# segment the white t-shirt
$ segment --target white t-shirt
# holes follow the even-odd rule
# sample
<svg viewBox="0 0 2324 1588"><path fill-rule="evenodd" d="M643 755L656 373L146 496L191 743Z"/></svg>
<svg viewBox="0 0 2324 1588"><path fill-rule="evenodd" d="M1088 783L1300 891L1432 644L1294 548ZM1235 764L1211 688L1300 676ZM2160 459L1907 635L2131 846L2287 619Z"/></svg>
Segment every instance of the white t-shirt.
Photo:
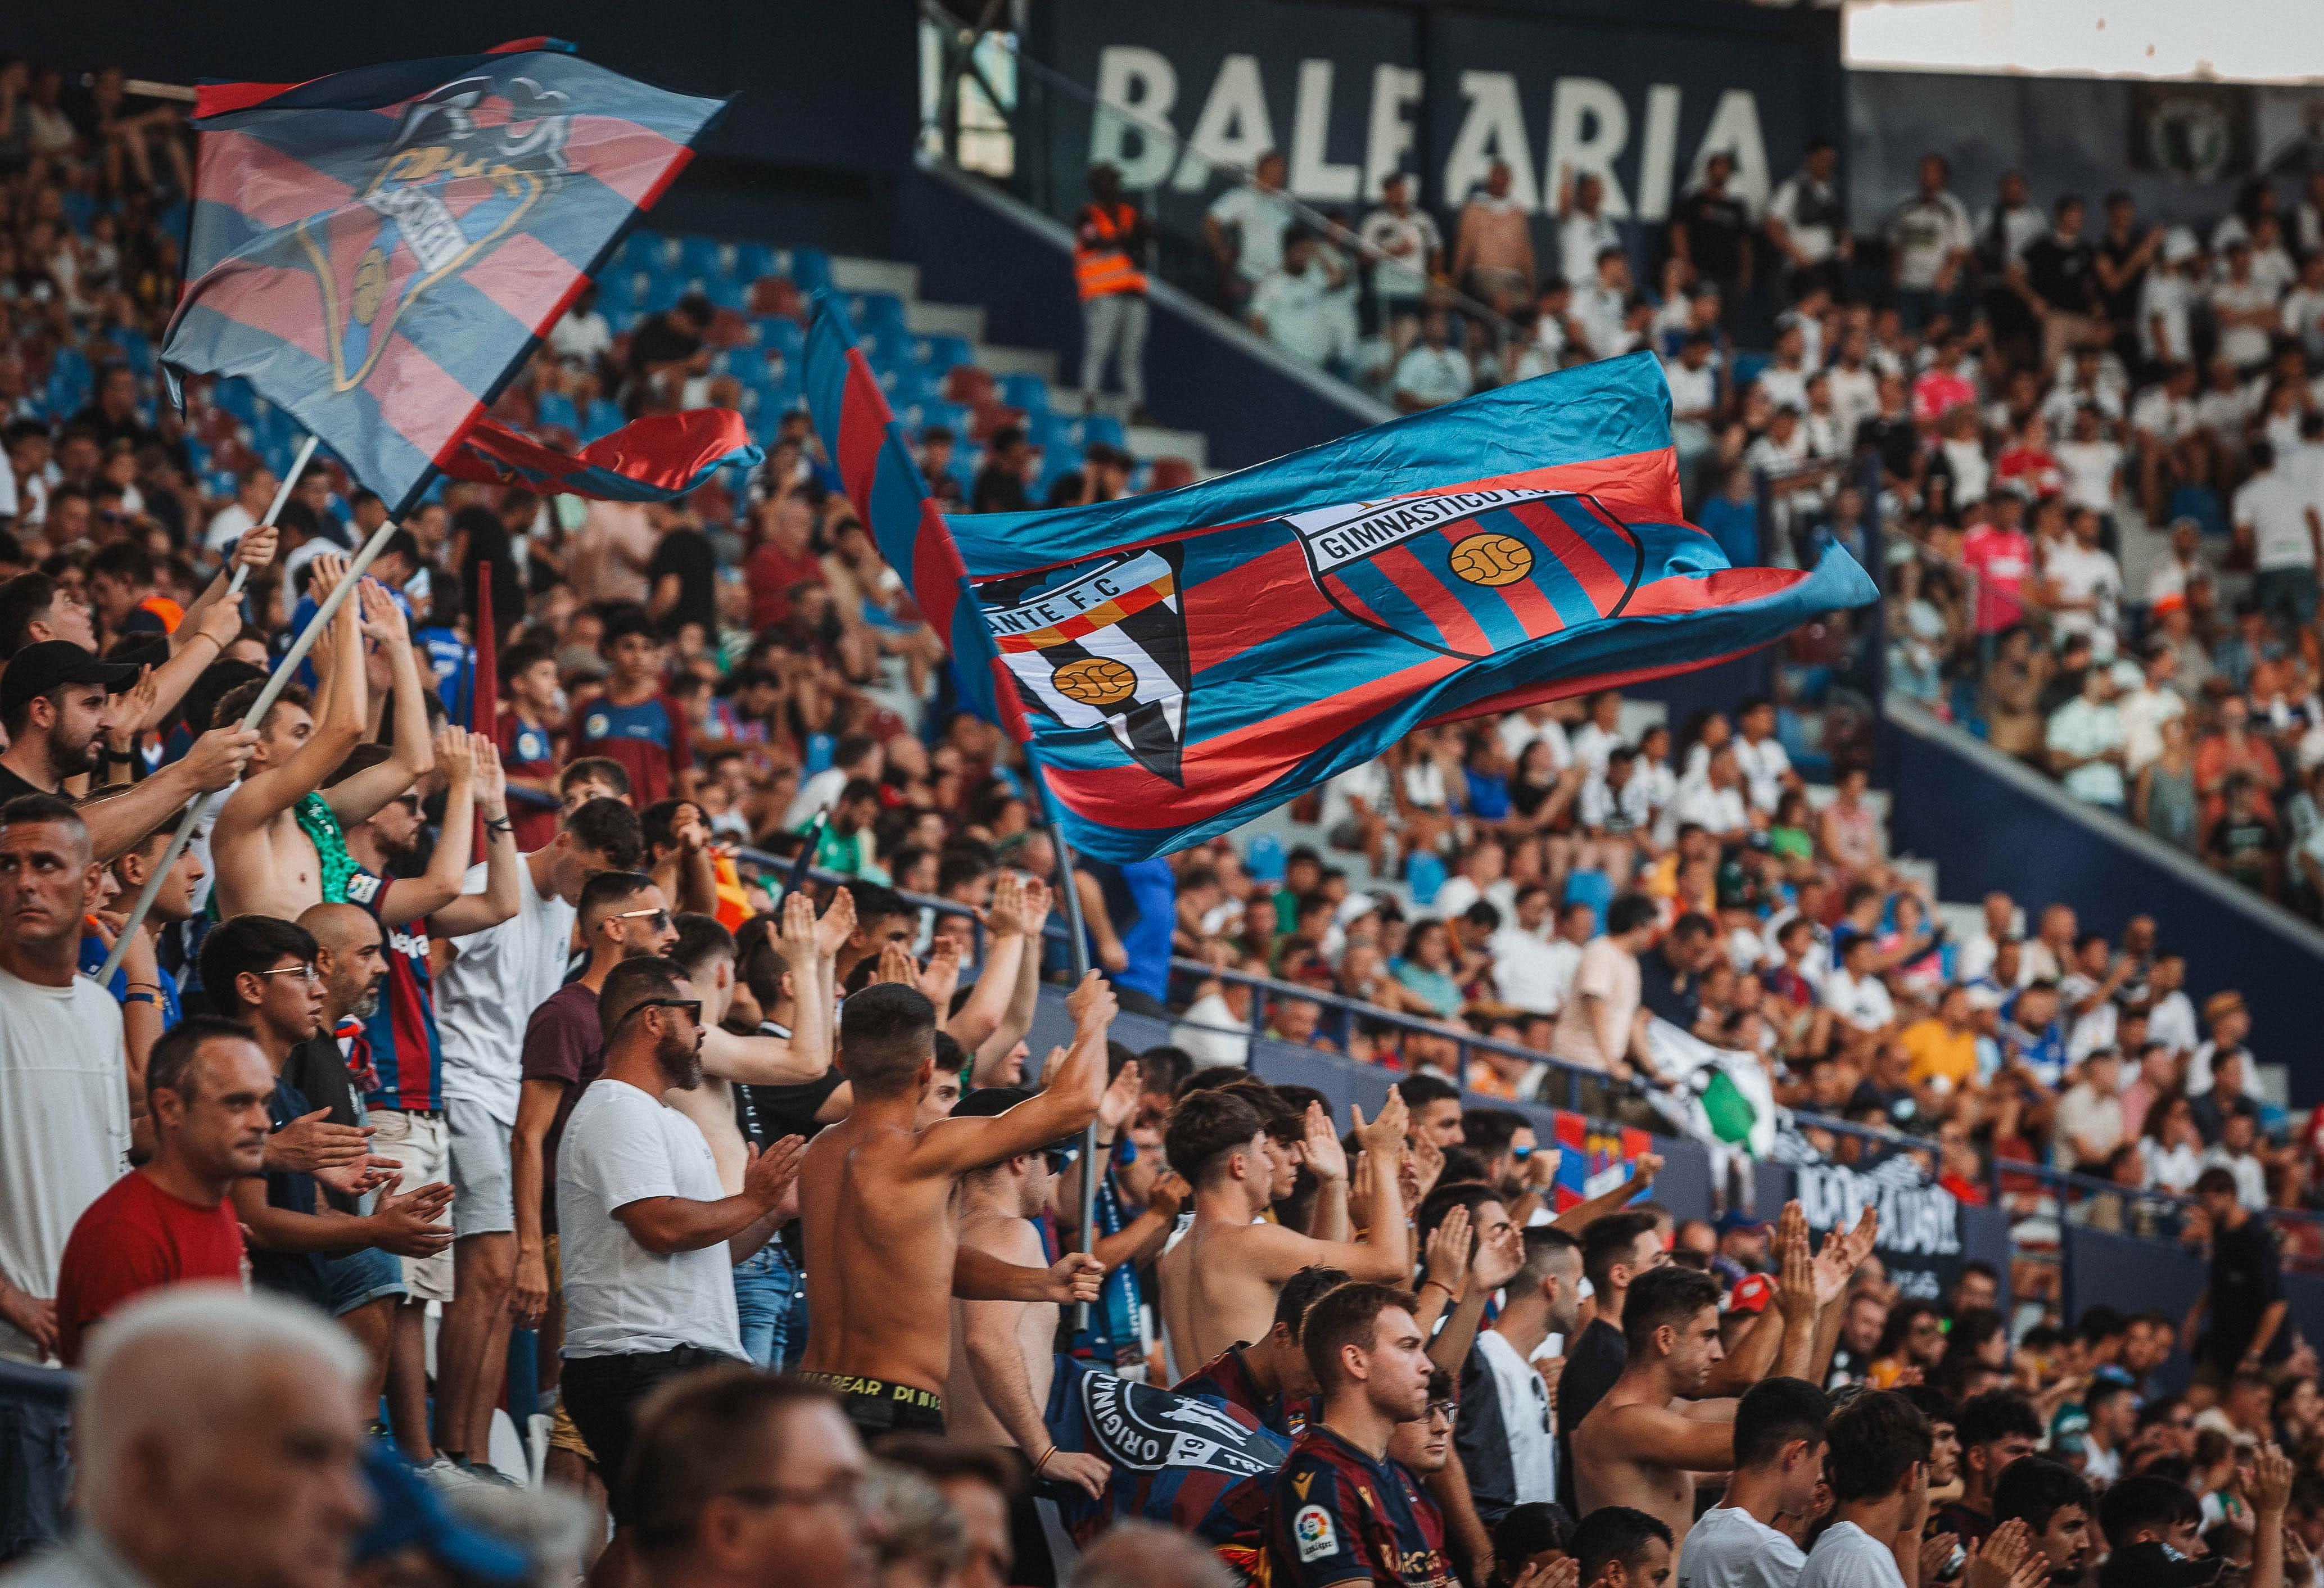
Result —
<svg viewBox="0 0 2324 1588"><path fill-rule="evenodd" d="M584 1089L568 1119L558 1156L558 1201L563 1288L567 1315L564 1358L659 1353L687 1345L744 1358L726 1243L664 1255L649 1252L614 1215L618 1209L648 1197L670 1196L715 1203L725 1196L709 1146L692 1119L630 1085L603 1076Z"/></svg>
<svg viewBox="0 0 2324 1588"><path fill-rule="evenodd" d="M1502 750L1513 765L1521 760L1525 752L1536 739L1546 740L1552 746L1552 762L1559 771L1572 764L1573 753L1563 725L1553 717L1536 722L1524 712L1514 712L1499 720L1496 732Z"/></svg>
<svg viewBox="0 0 2324 1588"><path fill-rule="evenodd" d="M1487 944L1492 957L1494 984L1501 998L1514 1006L1537 1014L1554 1015L1560 1007L1572 968L1554 950L1554 946L1511 924L1496 932Z"/></svg>
<svg viewBox="0 0 2324 1588"><path fill-rule="evenodd" d="M2118 564L2113 557L2099 547L2087 548L2070 540L2048 553L2046 573L2058 585L2061 596L2070 601L2095 600L2092 608L2060 612L2056 624L2062 632L2088 635L2099 627L2113 628L2123 589L2123 581Z"/></svg>
<svg viewBox="0 0 2324 1588"><path fill-rule="evenodd" d="M1671 392L1674 414L1681 416L1714 410L1717 403L1717 374L1712 365L1707 363L1698 369L1691 369L1678 357L1665 357L1661 361L1664 374Z"/></svg>
<svg viewBox="0 0 2324 1588"><path fill-rule="evenodd" d="M1423 343L1409 349L1398 363L1393 379L1393 390L1432 406L1451 402L1469 394L1474 380L1466 358L1460 351L1448 347L1434 347Z"/></svg>
<svg viewBox="0 0 2324 1588"><path fill-rule="evenodd" d="M1282 259L1282 235L1295 218L1281 193L1267 194L1255 188L1240 184L1225 189L1206 211L1222 227L1234 229L1240 237L1236 268L1247 280L1256 282L1278 268Z"/></svg>
<svg viewBox="0 0 2324 1588"><path fill-rule="evenodd" d="M1782 778L1792 769L1786 751L1774 735L1755 743L1739 734L1730 742L1752 805L1772 813L1782 793Z"/></svg>
<svg viewBox="0 0 2324 1588"><path fill-rule="evenodd" d="M2137 319L2141 350L2146 358L2159 362L2181 362L2191 356L2190 310L2195 288L2177 272L2158 268L2148 271L2142 291ZM2160 322L2162 339L2156 337L2156 322Z"/></svg>
<svg viewBox="0 0 2324 1588"><path fill-rule="evenodd" d="M207 549L222 554L234 545L256 522L253 515L236 501L221 509L210 521L203 538Z"/></svg>
<svg viewBox="0 0 2324 1588"><path fill-rule="evenodd" d="M1853 1522L1840 1521L1831 1526L1816 1542L1798 1579L1798 1588L1904 1588L1891 1547L1869 1536Z"/></svg>
<svg viewBox="0 0 2324 1588"><path fill-rule="evenodd" d="M0 1277L37 1299L55 1297L62 1252L76 1222L126 1170L131 1135L121 1007L85 974L61 989L35 985L0 969ZM28 1335L0 1320L0 1358L35 1363L44 1359Z"/></svg>
<svg viewBox="0 0 2324 1588"><path fill-rule="evenodd" d="M1686 1536L1682 1547L1679 1588L1794 1588L1807 1558L1791 1538L1762 1523L1738 1506L1719 1505L1704 1512Z"/></svg>
<svg viewBox="0 0 2324 1588"><path fill-rule="evenodd" d="M1972 247L1969 218L1960 200L1950 192L1941 191L1932 198L1917 194L1898 207L1890 218L1887 230L1895 255L1897 286L1907 290L1933 291L1941 267L1953 254Z"/></svg>
<svg viewBox="0 0 2324 1588"><path fill-rule="evenodd" d="M2101 439L2090 442L2062 442L2052 449L2066 476L2066 494L2073 505L2103 512L2112 510L2115 480L2123 458L2122 448L2112 442Z"/></svg>
<svg viewBox="0 0 2324 1588"><path fill-rule="evenodd" d="M1599 273L1599 257L1605 249L1623 246L1618 226L1602 212L1594 217L1576 211L1561 221L1558 233L1561 267L1565 280L1578 291L1586 284L1595 281Z"/></svg>
<svg viewBox="0 0 2324 1588"><path fill-rule="evenodd" d="M529 866L521 864L519 913L495 927L451 941L456 956L434 980L436 1010L444 1060L443 1095L484 1104L496 1122L513 1128L521 1085L521 1057L525 1029L532 1013L562 986L577 910L552 891L544 895L536 888ZM468 869L463 891L482 892L488 866L481 862Z"/></svg>
<svg viewBox="0 0 2324 1588"><path fill-rule="evenodd" d="M2278 468L2249 478L2234 494L2232 517L2236 526L2249 526L2253 531L2256 567L2262 571L2315 568L2315 555L2307 516L2310 505L2298 482Z"/></svg>
<svg viewBox="0 0 2324 1588"><path fill-rule="evenodd" d="M1695 822L1714 836L1723 837L1748 831L1749 817L1740 789L1716 789L1706 780L1691 783L1681 789L1674 815L1679 823Z"/></svg>
<svg viewBox="0 0 2324 1588"><path fill-rule="evenodd" d="M1821 988L1822 1002L1850 1025L1861 1030L1876 1030L1895 1021L1895 1012L1893 1000L1884 983L1873 974L1856 979L1841 969L1834 968L1824 978Z"/></svg>
<svg viewBox="0 0 2324 1588"><path fill-rule="evenodd" d="M552 330L549 338L551 348L562 360L586 365L611 349L613 339L606 317L594 309L587 312L569 309Z"/></svg>
<svg viewBox="0 0 2324 1588"><path fill-rule="evenodd" d="M1426 291L1430 254L1443 251L1442 236L1431 215L1414 208L1400 217L1383 208L1366 217L1358 234L1364 245L1388 257L1374 263L1374 289L1380 298L1407 299L1422 295Z"/></svg>
<svg viewBox="0 0 2324 1588"><path fill-rule="evenodd" d="M2243 323L2230 326L2222 324L2218 332L2217 353L2244 371L2267 358L2270 337L2266 326ZM2244 315L2257 309L2273 309L2276 294L2255 276L2243 282L2221 282L2211 289L2210 297L2215 315L2224 310Z"/></svg>

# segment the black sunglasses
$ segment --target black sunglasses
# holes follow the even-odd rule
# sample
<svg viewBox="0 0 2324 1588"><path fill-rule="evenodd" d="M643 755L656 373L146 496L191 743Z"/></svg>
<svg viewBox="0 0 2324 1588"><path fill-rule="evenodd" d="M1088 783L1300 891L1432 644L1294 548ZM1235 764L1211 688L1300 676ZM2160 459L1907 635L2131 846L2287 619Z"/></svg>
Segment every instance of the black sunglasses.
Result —
<svg viewBox="0 0 2324 1588"><path fill-rule="evenodd" d="M702 1004L701 999L659 998L644 1001L635 1005L614 1023L616 1029L632 1018L648 1010L658 1009L672 1009L684 1011L691 1020L699 1025Z"/></svg>
<svg viewBox="0 0 2324 1588"><path fill-rule="evenodd" d="M1080 1149L1076 1146L1047 1148L1043 1155L1049 1171L1054 1175L1061 1174L1078 1159Z"/></svg>

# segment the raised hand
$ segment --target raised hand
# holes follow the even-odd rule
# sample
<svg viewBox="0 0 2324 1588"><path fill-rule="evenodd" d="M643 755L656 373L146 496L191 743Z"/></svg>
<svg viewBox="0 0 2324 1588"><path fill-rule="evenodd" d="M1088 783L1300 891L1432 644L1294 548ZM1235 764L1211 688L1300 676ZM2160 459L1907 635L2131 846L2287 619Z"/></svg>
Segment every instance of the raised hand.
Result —
<svg viewBox="0 0 2324 1588"><path fill-rule="evenodd" d="M251 759L259 736L254 730L235 726L214 728L199 736L184 760L197 791L207 793L227 788L240 780Z"/></svg>
<svg viewBox="0 0 2324 1588"><path fill-rule="evenodd" d="M448 785L473 788L475 763L469 746L470 736L466 730L456 726L447 726L438 731L433 742L435 764L442 770Z"/></svg>
<svg viewBox="0 0 2324 1588"><path fill-rule="evenodd" d="M769 1211L772 1211L798 1176L803 1158L805 1138L792 1134L776 1140L762 1151L752 1146L745 1168L743 1190Z"/></svg>
<svg viewBox="0 0 2324 1588"><path fill-rule="evenodd" d="M203 612L194 634L210 639L221 652L239 636L243 624L243 616L239 603L221 600L214 603Z"/></svg>
<svg viewBox="0 0 2324 1588"><path fill-rule="evenodd" d="M1497 1233L1488 1234L1479 1241L1471 1268L1480 1288L1487 1291L1499 1290L1515 1278L1525 1265L1525 1251L1522 1230L1512 1222Z"/></svg>
<svg viewBox="0 0 2324 1588"><path fill-rule="evenodd" d="M1148 1192L1146 1210L1156 1214L1167 1221L1175 1223L1191 1195L1191 1185L1173 1171L1167 1171L1159 1177Z"/></svg>
<svg viewBox="0 0 2324 1588"><path fill-rule="evenodd" d="M470 735L471 771L476 801L490 817L493 812L504 812L505 796L505 774L496 744L488 734L473 732Z"/></svg>
<svg viewBox="0 0 2324 1588"><path fill-rule="evenodd" d="M110 719L105 734L115 753L132 752L145 731L153 725L159 716L159 688L151 666L141 668L135 684L106 704Z"/></svg>
<svg viewBox="0 0 2324 1588"><path fill-rule="evenodd" d="M927 964L920 974L917 984L936 1011L940 1021L949 1010L958 983L962 968L959 940L950 937L940 937L934 941Z"/></svg>
<svg viewBox="0 0 2324 1588"><path fill-rule="evenodd" d="M1062 1304L1093 1302L1098 1298L1105 1271L1102 1263L1093 1254L1075 1251L1066 1254L1048 1268L1049 1282L1048 1293L1042 1298Z"/></svg>
<svg viewBox="0 0 2324 1588"><path fill-rule="evenodd" d="M1512 1588L1579 1588L1581 1562L1572 1556L1563 1556L1555 1561L1536 1563L1524 1567L1516 1579Z"/></svg>
<svg viewBox="0 0 2324 1588"><path fill-rule="evenodd" d="M1666 1162L1661 1155L1650 1152L1642 1155L1634 1166L1632 1184L1639 1190L1650 1188Z"/></svg>
<svg viewBox="0 0 2324 1588"><path fill-rule="evenodd" d="M1109 1028L1119 1009L1118 1001L1111 986L1092 970L1068 995L1066 1001L1068 1012L1074 1017L1077 1034L1093 1034Z"/></svg>
<svg viewBox="0 0 2324 1588"><path fill-rule="evenodd" d="M2021 1568L2043 1556L2034 1547L2031 1529L2024 1519L2014 1519L1999 1525L1980 1547L1972 1551L1964 1576L1965 1588L2011 1588Z"/></svg>
<svg viewBox="0 0 2324 1588"><path fill-rule="evenodd" d="M385 586L377 580L366 576L355 593L361 603L361 622L364 635L383 646L409 644L409 626L401 606Z"/></svg>
<svg viewBox="0 0 2324 1588"><path fill-rule="evenodd" d="M369 1220L375 1235L370 1243L396 1255L420 1258L435 1255L449 1246L455 1235L451 1226L435 1222L449 1206L453 1193L450 1186L437 1182L401 1195L384 1195Z"/></svg>
<svg viewBox="0 0 2324 1588"><path fill-rule="evenodd" d="M985 914L985 926L994 936L1016 936L1024 933L1022 879L1014 872L1003 870L995 877L991 903Z"/></svg>
<svg viewBox="0 0 2324 1588"><path fill-rule="evenodd" d="M1410 1146L1402 1166L1408 1213L1433 1190L1443 1169L1444 1157L1442 1149L1432 1140L1425 1137Z"/></svg>
<svg viewBox="0 0 2324 1588"><path fill-rule="evenodd" d="M1054 901L1053 892L1048 884L1039 878L1022 878L1019 914L1023 932L1028 937L1038 939L1042 935Z"/></svg>
<svg viewBox="0 0 2324 1588"><path fill-rule="evenodd" d="M1453 1304L1462 1299L1473 1241L1471 1216L1468 1208L1457 1205L1451 1209L1426 1242L1425 1279L1443 1288Z"/></svg>
<svg viewBox="0 0 2324 1588"><path fill-rule="evenodd" d="M1327 1183L1345 1182L1349 1170L1345 1149L1333 1130L1330 1116L1320 1102L1311 1101L1302 1122L1302 1147L1304 1162L1318 1180Z"/></svg>
<svg viewBox="0 0 2324 1588"><path fill-rule="evenodd" d="M1950 1560L1959 1543L1958 1536L1949 1531L1923 1538L1919 1559L1919 1582L1933 1583L1936 1580L1936 1574Z"/></svg>
<svg viewBox="0 0 2324 1588"><path fill-rule="evenodd" d="M350 565L348 558L340 551L324 551L316 555L308 564L309 593L320 605L346 577Z"/></svg>
<svg viewBox="0 0 2324 1588"><path fill-rule="evenodd" d="M245 567L254 570L269 566L274 559L279 543L279 531L273 524L260 524L244 532L238 540L231 559L231 566Z"/></svg>
<svg viewBox="0 0 2324 1588"><path fill-rule="evenodd" d="M1140 1095L1141 1068L1135 1059L1125 1063L1102 1094L1098 1106L1097 1122L1103 1129L1118 1132L1135 1111Z"/></svg>
<svg viewBox="0 0 2324 1588"><path fill-rule="evenodd" d="M2259 1446L2253 1459L2254 1475L2247 1492L2254 1510L2263 1520L2262 1527L2279 1526L2288 1508L2295 1463L2272 1441Z"/></svg>
<svg viewBox="0 0 2324 1588"><path fill-rule="evenodd" d="M1351 1104L1351 1115L1356 1133L1363 1149L1393 1162L1400 1162L1406 1149L1406 1131L1408 1123L1408 1110L1400 1092L1391 1088L1378 1117L1369 1124L1364 1121L1360 1107Z"/></svg>
<svg viewBox="0 0 2324 1588"><path fill-rule="evenodd" d="M844 886L835 891L832 900L816 924L816 936L817 953L822 959L835 959L838 952L856 929L857 919L852 892Z"/></svg>
<svg viewBox="0 0 2324 1588"><path fill-rule="evenodd" d="M918 978L918 965L909 948L900 942L891 941L883 946L877 972L872 978L872 984L893 983L917 988Z"/></svg>
<svg viewBox="0 0 2324 1588"><path fill-rule="evenodd" d="M803 891L794 891L784 898L779 919L768 921L765 928L788 967L803 978L819 950L817 924L812 899Z"/></svg>
<svg viewBox="0 0 2324 1588"><path fill-rule="evenodd" d="M1779 1219L1776 1241L1780 1264L1776 1304L1788 1323L1812 1317L1818 1306L1817 1289L1804 1214L1799 1203L1787 1202Z"/></svg>

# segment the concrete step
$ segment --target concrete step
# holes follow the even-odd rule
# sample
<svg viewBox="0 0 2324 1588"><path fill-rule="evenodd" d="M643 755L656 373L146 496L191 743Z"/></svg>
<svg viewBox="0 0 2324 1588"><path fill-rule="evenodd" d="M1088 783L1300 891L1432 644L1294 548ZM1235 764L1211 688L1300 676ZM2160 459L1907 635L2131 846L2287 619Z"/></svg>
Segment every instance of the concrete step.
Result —
<svg viewBox="0 0 2324 1588"><path fill-rule="evenodd" d="M893 261L835 255L830 261L833 284L839 291L859 292L889 292L910 301L918 297L919 270L914 264Z"/></svg>
<svg viewBox="0 0 2324 1588"><path fill-rule="evenodd" d="M1033 374L1054 385L1057 373L1058 358L1054 350L996 346L980 346L976 350L976 364L992 374Z"/></svg>
<svg viewBox="0 0 2324 1588"><path fill-rule="evenodd" d="M1131 426L1126 429L1126 439L1132 454L1140 458L1171 456L1187 458L1200 473L1207 468L1206 437L1204 433L1151 426Z"/></svg>
<svg viewBox="0 0 2324 1588"><path fill-rule="evenodd" d="M916 336L946 335L961 337L973 343L981 341L984 332L985 310L980 306L935 304L911 300L907 301L907 325Z"/></svg>
<svg viewBox="0 0 2324 1588"><path fill-rule="evenodd" d="M1056 411L1077 413L1088 411L1089 395L1080 388L1058 385L1053 383L1052 405ZM1096 394L1093 411L1127 421L1130 411L1130 401L1119 392L1102 392Z"/></svg>

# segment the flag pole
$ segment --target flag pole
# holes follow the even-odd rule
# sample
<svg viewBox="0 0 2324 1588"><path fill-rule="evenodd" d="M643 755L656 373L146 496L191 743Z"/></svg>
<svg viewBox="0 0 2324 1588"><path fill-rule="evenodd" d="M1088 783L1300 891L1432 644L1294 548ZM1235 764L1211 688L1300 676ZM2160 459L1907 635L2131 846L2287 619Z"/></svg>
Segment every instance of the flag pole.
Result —
<svg viewBox="0 0 2324 1588"><path fill-rule="evenodd" d="M1074 983L1078 986L1092 968L1083 909L1076 887L1073 848L1065 836L1061 815L1031 743L1025 744L1028 770L1047 817L1052 844L1056 853L1059 886L1069 932L1069 951ZM1084 1130L1080 1152L1082 1167L1079 1203L1079 1251L1085 1255L1093 1251L1096 1192L1100 1170L1094 1116ZM1091 1323L1091 1304L1077 1305L1075 1327L1085 1331ZM1042 954L1044 945L1038 940L1028 946L1028 953Z"/></svg>
<svg viewBox="0 0 2324 1588"><path fill-rule="evenodd" d="M238 725L251 730L262 723L320 634L400 526L390 521L383 522L358 553L346 574L323 601ZM152 907L162 883L189 843L202 808L201 799L189 801L170 844L143 888L96 981L106 989L126 952L127 946ZM306 450L312 451L312 437Z"/></svg>

